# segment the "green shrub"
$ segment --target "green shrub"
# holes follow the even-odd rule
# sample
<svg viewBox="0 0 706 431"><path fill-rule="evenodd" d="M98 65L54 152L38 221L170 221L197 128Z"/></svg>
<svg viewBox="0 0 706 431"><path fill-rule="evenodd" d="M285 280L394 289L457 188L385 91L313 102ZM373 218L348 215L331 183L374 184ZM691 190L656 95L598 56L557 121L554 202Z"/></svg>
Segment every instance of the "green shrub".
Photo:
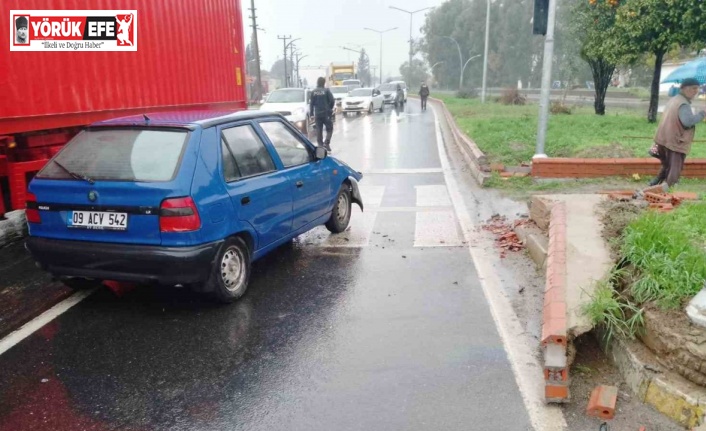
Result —
<svg viewBox="0 0 706 431"><path fill-rule="evenodd" d="M478 98L479 95L477 90L475 89L461 89L456 93L456 97L462 99L473 99Z"/></svg>

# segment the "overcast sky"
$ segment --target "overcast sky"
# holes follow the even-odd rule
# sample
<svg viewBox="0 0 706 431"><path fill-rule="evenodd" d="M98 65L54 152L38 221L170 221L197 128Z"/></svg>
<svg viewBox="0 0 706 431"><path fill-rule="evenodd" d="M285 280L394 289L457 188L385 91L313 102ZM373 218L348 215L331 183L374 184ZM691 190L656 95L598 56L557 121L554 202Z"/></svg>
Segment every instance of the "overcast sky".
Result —
<svg viewBox="0 0 706 431"><path fill-rule="evenodd" d="M382 30L399 27L383 36L383 75L399 75L399 66L408 59L408 46L410 21L409 14L388 8L393 5L411 11L442 4L444 0L255 0L259 27L265 30L258 33L263 68L269 70L274 62L283 56L283 43L276 37L284 35L302 39L294 44L307 57L301 61L300 66L326 66L332 62L357 61L358 54L340 49L344 45L357 50L364 46L369 53L372 66L379 66L380 48L380 35L363 29L367 27ZM243 17L245 24L246 44L250 43L252 33L250 15L251 0L241 0L243 7ZM414 15L413 38L418 38L425 18L425 11Z"/></svg>

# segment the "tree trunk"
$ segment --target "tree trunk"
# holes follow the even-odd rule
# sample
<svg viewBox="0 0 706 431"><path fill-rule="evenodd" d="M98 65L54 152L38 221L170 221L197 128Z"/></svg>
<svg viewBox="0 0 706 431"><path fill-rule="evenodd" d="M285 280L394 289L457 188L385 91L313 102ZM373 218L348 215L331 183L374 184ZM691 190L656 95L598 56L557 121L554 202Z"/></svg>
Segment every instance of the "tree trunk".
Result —
<svg viewBox="0 0 706 431"><path fill-rule="evenodd" d="M654 72L651 87L650 103L648 113L648 122L653 123L657 121L657 115L659 99L659 94L662 64L665 53L663 50L655 53L656 56Z"/></svg>
<svg viewBox="0 0 706 431"><path fill-rule="evenodd" d="M586 59L591 69L594 80L595 94L594 107L596 115L605 115L605 99L606 93L616 67L617 66L606 61L605 59L600 58L598 59Z"/></svg>

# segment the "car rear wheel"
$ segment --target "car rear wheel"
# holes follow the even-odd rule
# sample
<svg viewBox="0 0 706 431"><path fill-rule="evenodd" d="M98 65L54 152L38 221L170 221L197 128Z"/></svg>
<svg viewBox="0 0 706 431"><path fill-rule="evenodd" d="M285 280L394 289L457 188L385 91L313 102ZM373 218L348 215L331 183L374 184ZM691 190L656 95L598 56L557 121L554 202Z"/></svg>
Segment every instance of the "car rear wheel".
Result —
<svg viewBox="0 0 706 431"><path fill-rule="evenodd" d="M332 233L340 233L346 230L349 224L351 216L351 195L348 186L344 184L339 191L334 206L330 219L325 224L326 228Z"/></svg>
<svg viewBox="0 0 706 431"><path fill-rule="evenodd" d="M243 239L239 237L227 239L218 254L213 266L209 280L207 281L206 290L212 292L216 299L221 302L228 303L235 301L244 295L248 286L251 269L251 258L249 248Z"/></svg>
<svg viewBox="0 0 706 431"><path fill-rule="evenodd" d="M307 116L301 129L301 132L306 136L310 135L309 134L309 128L310 120L308 116Z"/></svg>

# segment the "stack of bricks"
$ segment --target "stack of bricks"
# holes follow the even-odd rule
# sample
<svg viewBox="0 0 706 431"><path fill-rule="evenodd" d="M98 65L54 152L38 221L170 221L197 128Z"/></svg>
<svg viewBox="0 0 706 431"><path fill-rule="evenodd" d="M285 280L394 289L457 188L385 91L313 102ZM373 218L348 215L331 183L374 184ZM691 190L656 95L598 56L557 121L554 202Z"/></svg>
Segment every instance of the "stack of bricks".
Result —
<svg viewBox="0 0 706 431"><path fill-rule="evenodd" d="M659 172L660 162L654 158L547 158L543 159L534 159L532 163L532 176L538 178L594 178L614 176L632 176L636 174L650 176L654 176ZM706 178L706 159L687 159L681 177L690 178Z"/></svg>
<svg viewBox="0 0 706 431"><path fill-rule="evenodd" d="M567 281L566 248L567 219L565 203L557 203L552 206L549 230L549 240L541 342L544 359L545 401L549 403L562 403L570 401L569 383L570 383L567 359L567 324L566 285Z"/></svg>

